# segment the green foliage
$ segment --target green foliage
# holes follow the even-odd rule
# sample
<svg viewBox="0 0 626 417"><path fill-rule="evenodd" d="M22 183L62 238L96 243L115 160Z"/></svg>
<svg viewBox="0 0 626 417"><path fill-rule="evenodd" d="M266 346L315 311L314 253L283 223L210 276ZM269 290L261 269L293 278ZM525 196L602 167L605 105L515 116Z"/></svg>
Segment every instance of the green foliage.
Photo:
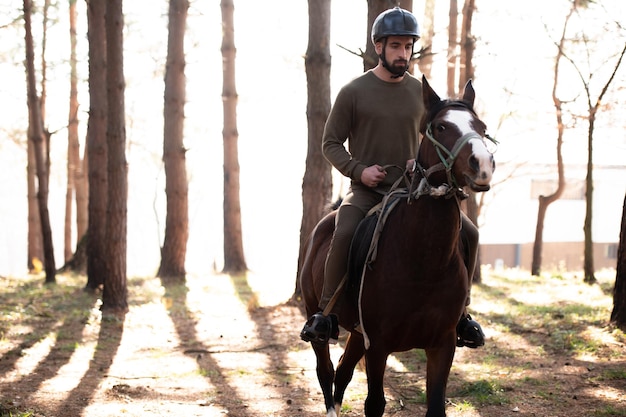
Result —
<svg viewBox="0 0 626 417"><path fill-rule="evenodd" d="M505 391L497 380L492 380L482 379L477 381L467 382L455 394L462 397L470 397L475 402L482 404L499 405L508 403L509 401L504 394Z"/></svg>
<svg viewBox="0 0 626 417"><path fill-rule="evenodd" d="M34 417L35 413L30 410L19 410L19 407L14 407L16 406L10 405L0 404L0 417Z"/></svg>
<svg viewBox="0 0 626 417"><path fill-rule="evenodd" d="M594 411L593 416L600 417L615 417L626 416L626 408L615 408L614 406L608 405L599 410Z"/></svg>
<svg viewBox="0 0 626 417"><path fill-rule="evenodd" d="M468 413L475 411L475 408L473 404L469 402L464 400L464 401L454 405L454 407L457 412Z"/></svg>
<svg viewBox="0 0 626 417"><path fill-rule="evenodd" d="M626 380L626 369L608 369L603 371L600 377L601 380Z"/></svg>

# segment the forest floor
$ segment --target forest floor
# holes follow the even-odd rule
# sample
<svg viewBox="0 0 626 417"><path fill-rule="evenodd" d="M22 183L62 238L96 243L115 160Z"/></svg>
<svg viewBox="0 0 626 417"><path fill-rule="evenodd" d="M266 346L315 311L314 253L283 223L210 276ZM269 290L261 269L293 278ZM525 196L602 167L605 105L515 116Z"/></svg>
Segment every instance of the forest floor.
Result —
<svg viewBox="0 0 626 417"><path fill-rule="evenodd" d="M299 305L280 299L293 285L249 275L237 278L221 275L188 277L187 285L164 288L157 278L129 278L129 311L123 319L101 318L99 296L83 292L85 278L60 274L57 285L44 286L42 276L0 277L0 416L41 417L186 416L287 417L324 416L323 400L315 375L315 357L309 345L298 338L305 318ZM533 277L521 271L483 272L483 283L474 287L470 313L483 325L488 341L481 349L458 349L449 380L447 413L449 417L506 417L529 416L555 417L626 416L626 335L607 326L612 306L613 271L599 276L599 285L588 286L577 275L556 275ZM386 416L420 416L425 414L425 355L419 349L390 356L386 376ZM367 379L359 366L346 394L341 416L362 416ZM335 362L342 353L341 342L331 348Z"/></svg>

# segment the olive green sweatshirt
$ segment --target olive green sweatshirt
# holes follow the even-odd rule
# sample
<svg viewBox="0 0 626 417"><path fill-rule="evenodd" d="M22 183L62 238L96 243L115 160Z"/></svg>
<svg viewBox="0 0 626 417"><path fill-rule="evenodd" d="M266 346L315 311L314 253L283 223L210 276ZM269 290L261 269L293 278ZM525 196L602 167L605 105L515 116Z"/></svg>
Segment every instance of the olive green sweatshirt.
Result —
<svg viewBox="0 0 626 417"><path fill-rule="evenodd" d="M421 81L407 73L401 82L387 82L380 79L370 70L347 84L339 91L326 123L323 136L322 149L325 157L342 175L351 178L351 186L364 186L359 182L364 169L372 165L396 165L401 169L389 168L385 179L378 188L386 191L402 174L408 160L416 157L419 137L419 125L424 112ZM347 150L345 144L348 139Z"/></svg>

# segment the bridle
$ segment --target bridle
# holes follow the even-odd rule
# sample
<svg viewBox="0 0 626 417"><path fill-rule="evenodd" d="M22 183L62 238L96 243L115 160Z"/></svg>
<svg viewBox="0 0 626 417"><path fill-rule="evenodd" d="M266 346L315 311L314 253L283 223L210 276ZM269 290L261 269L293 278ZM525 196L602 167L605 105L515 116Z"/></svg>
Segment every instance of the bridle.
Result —
<svg viewBox="0 0 626 417"><path fill-rule="evenodd" d="M442 197L449 198L454 196L462 199L467 198L467 194L462 190L452 172L453 166L462 148L472 139L489 140L496 144L496 140L487 134L482 136L474 131L466 133L458 138L451 150L447 148L434 137L432 130L432 122L427 122L424 137L432 143L439 157L440 162L426 169L418 163L419 149L415 161L414 173L409 190L409 201L419 198L420 195L430 195L436 197ZM452 107L459 107L467 110L476 115L470 105L462 101L456 101L454 102L443 102L442 105L431 112L431 121L444 109ZM432 186L428 181L431 175L440 171L445 171L447 182L437 187Z"/></svg>
<svg viewBox="0 0 626 417"><path fill-rule="evenodd" d="M440 162L427 169L421 169L424 174L426 179L433 173L438 171L445 170L447 179L449 184L458 187L458 184L452 173L452 169L458 155L463 147L472 139L482 139L482 137L475 132L469 132L459 137L450 151L434 137L432 133L432 127L429 122L425 134L425 136L434 146L440 160Z"/></svg>

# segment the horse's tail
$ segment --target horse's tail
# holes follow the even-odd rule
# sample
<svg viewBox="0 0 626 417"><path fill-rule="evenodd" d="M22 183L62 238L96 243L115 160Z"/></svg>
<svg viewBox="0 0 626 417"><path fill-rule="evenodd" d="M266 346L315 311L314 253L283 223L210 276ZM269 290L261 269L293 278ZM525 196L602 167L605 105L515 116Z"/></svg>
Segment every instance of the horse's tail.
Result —
<svg viewBox="0 0 626 417"><path fill-rule="evenodd" d="M333 211L339 208L344 198L344 197L340 195L334 202L328 204L328 211Z"/></svg>

